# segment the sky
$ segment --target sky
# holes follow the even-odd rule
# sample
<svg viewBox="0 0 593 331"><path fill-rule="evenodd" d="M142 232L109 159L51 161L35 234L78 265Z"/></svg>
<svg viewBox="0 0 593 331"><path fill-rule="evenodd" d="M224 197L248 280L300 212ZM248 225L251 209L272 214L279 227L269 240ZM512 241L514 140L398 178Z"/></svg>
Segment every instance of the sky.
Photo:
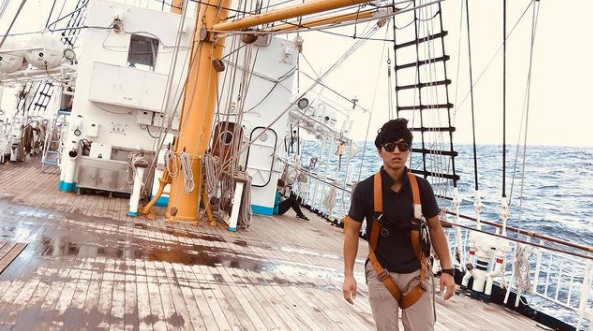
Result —
<svg viewBox="0 0 593 331"><path fill-rule="evenodd" d="M593 134L590 128L593 122L592 107L588 97L592 92L593 84L589 81L593 74L593 42L589 35L592 25L588 16L593 10L593 0L573 0L569 3L558 0L544 0L539 2L539 12L534 49L528 121L527 144L534 145L593 146ZM502 52L494 56L502 43L502 0L478 1L470 1L472 57L474 81L483 73L474 90L476 141L482 144L501 144L502 137ZM337 70L326 78L325 82L348 98L357 97L361 106L373 110L368 139L373 139L374 133L388 118L388 95L386 62L388 43L368 41ZM442 3L445 30L450 32L445 40L447 52L451 57L447 67L449 79L454 80L448 96L456 106L454 119L456 130L454 141L460 143L472 143L472 133L470 99L463 100L469 92L466 27L464 22L460 33L461 0L447 0ZM516 144L524 134L519 131L525 100L528 69L532 12L531 7L508 40L507 69L507 143ZM354 41L350 36L361 33L364 28L351 26L335 30L346 37L314 32L303 33L305 57L313 69L301 68L319 73L330 67ZM25 6L24 14L17 20L13 32L42 29L51 1L30 1ZM508 1L508 27L509 31L529 4L528 0ZM357 112L352 116L356 124L352 134L353 140L364 140L369 115ZM6 30L20 1L10 1L7 10L0 19L0 33ZM386 26L374 34L375 38L386 38ZM127 3L148 4L152 1L129 1ZM326 97L340 99L331 93L324 91ZM301 77L302 89L308 80ZM398 26L401 16L394 16ZM75 1L68 1L67 6L75 5ZM292 39L295 34L283 36ZM456 69L459 60L459 75Z"/></svg>
<svg viewBox="0 0 593 331"><path fill-rule="evenodd" d="M590 128L593 122L592 105L588 102L593 86L588 78L593 77L593 62L587 60L593 55L593 42L588 33L593 25L587 16L593 9L593 2L585 0L573 0L568 6L566 2L555 0L540 1L534 48L527 134L527 144L532 145L593 146L593 134ZM474 103L477 142L485 144L502 144L502 52L495 56L502 43L502 0L490 1L470 1L472 58L474 83L483 72L481 79L474 86ZM383 43L369 41L362 51L346 60L341 71L327 78L340 86L344 96L358 96L360 104L368 108L374 105L370 137L388 119L387 112L386 61L381 59ZM449 95L456 108L455 125L457 129L454 141L464 143L472 143L472 132L470 98L462 101L469 92L469 74L466 27L465 21L460 34L461 1L457 0L443 1L444 25L449 34L445 41L447 52L452 58L448 63L448 78L453 80ZM519 140L519 125L524 108L528 70L532 12L531 7L507 41L507 143L516 144ZM341 47L333 44L347 44L353 41L328 35L319 37L323 40L310 42L309 34L303 34L306 49L318 47L318 56L314 58L319 68L327 68L334 52L328 54L327 49L337 50ZM528 5L530 1L508 1L507 32L511 29ZM364 139L364 129L355 134L355 141ZM341 32L352 35L355 28L349 27ZM380 78L376 97L374 88L378 73ZM368 117L360 115L357 123L366 122ZM385 37L384 27L375 37ZM459 59L459 76L456 70Z"/></svg>

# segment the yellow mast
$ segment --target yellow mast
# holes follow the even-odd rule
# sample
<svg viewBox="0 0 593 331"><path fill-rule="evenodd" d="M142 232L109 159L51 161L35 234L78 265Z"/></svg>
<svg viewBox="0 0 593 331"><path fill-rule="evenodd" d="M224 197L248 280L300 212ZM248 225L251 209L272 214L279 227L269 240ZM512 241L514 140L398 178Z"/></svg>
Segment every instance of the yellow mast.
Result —
<svg viewBox="0 0 593 331"><path fill-rule="evenodd" d="M196 221L200 189L199 185L201 176L201 158L208 146L213 119L217 92L217 74L212 65L213 60L221 59L224 46L224 38L209 37L200 33L195 33L189 72L180 119L180 126L175 148L175 157L179 158L182 153L187 153L191 162L192 179L195 185L194 189L189 193L184 190L186 172L179 168L177 176L172 176L171 189L166 217L173 220ZM208 5L200 4L196 24L196 32L212 27L215 23L226 20L228 8L232 0L223 0L219 1L213 1Z"/></svg>
<svg viewBox="0 0 593 331"><path fill-rule="evenodd" d="M234 21L215 24L211 29L215 31L235 31L259 25L297 17L312 14L319 13L339 8L371 2L367 0L315 0L271 11L261 14L248 17Z"/></svg>
<svg viewBox="0 0 593 331"><path fill-rule="evenodd" d="M190 67L180 119L179 133L175 146L175 157L179 158L183 153L187 153L191 162L192 179L195 185L191 192L185 192L186 174L180 166L177 170L177 175L172 177L169 202L165 216L171 220L196 221L198 210L198 204L200 191L201 165L201 159L208 148L215 109L215 104L217 92L217 72L214 68L215 62L219 68L224 46L224 39L211 32L238 30L253 26L354 5L371 2L367 0L316 0L276 10L231 22L225 22L231 0L213 0L207 4L201 3L199 7L190 62Z"/></svg>
<svg viewBox="0 0 593 331"><path fill-rule="evenodd" d="M171 7L171 12L177 14L181 14L182 12L183 4L184 0L173 0Z"/></svg>
<svg viewBox="0 0 593 331"><path fill-rule="evenodd" d="M280 31L285 32L292 31L303 28L309 28L331 24L336 24L350 21L361 20L365 20L373 17L377 12L377 10L370 11L366 11L358 13L341 14L333 16L314 18L309 20L305 20L298 24L294 24L288 23L268 28L262 30L269 32L278 32Z"/></svg>

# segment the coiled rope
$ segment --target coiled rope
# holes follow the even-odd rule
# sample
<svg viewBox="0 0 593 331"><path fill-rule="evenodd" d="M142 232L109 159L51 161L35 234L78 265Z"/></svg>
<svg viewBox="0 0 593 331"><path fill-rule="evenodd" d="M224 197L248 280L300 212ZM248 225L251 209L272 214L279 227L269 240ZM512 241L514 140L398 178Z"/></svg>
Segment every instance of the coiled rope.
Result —
<svg viewBox="0 0 593 331"><path fill-rule="evenodd" d="M515 271L513 276L513 280L515 281L517 289L521 291L526 292L531 289L530 267L528 257L531 253L531 247L526 245L517 244L513 263L513 267ZM522 303L527 304L526 301Z"/></svg>
<svg viewBox="0 0 593 331"><path fill-rule="evenodd" d="M213 192L215 192L216 187L217 183L217 179L220 169L220 162L219 158L210 154L205 154L202 159L202 168L204 169L205 177L205 185L208 196L211 196Z"/></svg>
<svg viewBox="0 0 593 331"><path fill-rule="evenodd" d="M136 163L139 159L144 159L143 153L138 152L128 153L128 163L129 167L132 171L128 173L128 175L127 182L130 188L133 188L137 170ZM142 181L142 186L144 186L144 181Z"/></svg>
<svg viewBox="0 0 593 331"><path fill-rule="evenodd" d="M171 177L174 177L178 175L178 168L179 170L177 158L175 157L174 152L170 149L165 153L164 158L164 162L166 170L168 171Z"/></svg>
<svg viewBox="0 0 593 331"><path fill-rule="evenodd" d="M181 169L184 174L184 190L187 194L193 191L195 187L195 183L193 177L193 172L191 168L192 161L190 155L184 150L179 157L181 165Z"/></svg>

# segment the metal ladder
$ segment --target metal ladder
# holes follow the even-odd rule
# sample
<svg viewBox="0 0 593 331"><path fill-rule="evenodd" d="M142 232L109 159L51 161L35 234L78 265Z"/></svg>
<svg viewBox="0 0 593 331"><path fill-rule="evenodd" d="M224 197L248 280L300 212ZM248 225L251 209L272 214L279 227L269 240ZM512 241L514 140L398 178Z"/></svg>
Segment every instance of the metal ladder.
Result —
<svg viewBox="0 0 593 331"><path fill-rule="evenodd" d="M447 76L446 62L451 58L445 54L444 38L448 34L443 29L441 3L436 3L422 8L418 8L398 16L393 25L394 37L394 68L397 116L409 119L409 126L414 135L414 147L411 151L411 171L428 179L433 183L456 186L459 177L455 170L455 157L459 154L453 149L453 133L456 128L452 126L451 113L453 106L449 99L449 86L452 82ZM414 0L413 6L426 5L428 1Z"/></svg>
<svg viewBox="0 0 593 331"><path fill-rule="evenodd" d="M47 129L43 151L41 171L46 170L46 166L50 166L57 165L59 168L61 165L61 158L64 148L64 140L66 136L68 125L67 117L70 115L70 111L60 109L52 120L50 125Z"/></svg>
<svg viewBox="0 0 593 331"><path fill-rule="evenodd" d="M53 117L47 129L43 151L41 172L43 172L47 166L54 165L60 166L62 154L64 147L64 139L66 138L68 125L67 118L71 112L58 107L58 111ZM73 13L70 17L65 28L72 28L61 33L61 41L68 47L73 47L80 35L81 29L75 29L82 25L86 16L87 11L86 6L90 0L79 0ZM28 111L32 106L34 112L38 113L41 111L45 111L54 91L54 84L49 80L39 84L35 93L34 101L29 106ZM60 94L58 97L64 97Z"/></svg>

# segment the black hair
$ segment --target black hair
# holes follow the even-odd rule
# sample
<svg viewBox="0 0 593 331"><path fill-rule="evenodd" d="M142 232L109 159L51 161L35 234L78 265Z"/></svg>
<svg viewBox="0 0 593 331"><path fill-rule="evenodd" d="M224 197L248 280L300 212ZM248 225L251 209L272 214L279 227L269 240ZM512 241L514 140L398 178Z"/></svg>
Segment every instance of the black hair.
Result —
<svg viewBox="0 0 593 331"><path fill-rule="evenodd" d="M375 140L375 145L377 149L380 149L383 144L393 142L402 139L406 142L411 145L413 140L413 136L412 133L407 126L408 120L404 118L398 118L389 121L384 124L378 131L377 136Z"/></svg>
<svg viewBox="0 0 593 331"><path fill-rule="evenodd" d="M277 186L282 187L286 186L285 185L285 181L281 179L278 179Z"/></svg>

